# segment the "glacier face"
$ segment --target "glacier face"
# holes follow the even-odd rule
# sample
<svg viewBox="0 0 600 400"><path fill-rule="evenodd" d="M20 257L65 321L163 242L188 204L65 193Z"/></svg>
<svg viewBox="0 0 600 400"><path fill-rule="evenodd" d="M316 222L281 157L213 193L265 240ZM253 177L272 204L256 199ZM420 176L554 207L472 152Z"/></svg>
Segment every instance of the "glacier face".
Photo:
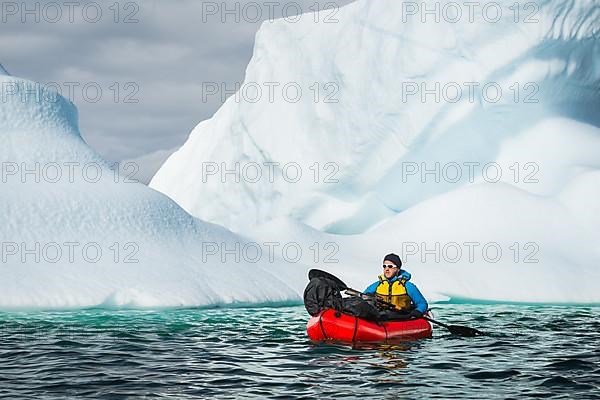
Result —
<svg viewBox="0 0 600 400"><path fill-rule="evenodd" d="M297 290L282 281L284 276L289 282L296 272L290 269L278 271L279 261L223 263L214 250L208 257L205 244L233 248L246 240L221 227L195 219L164 195L119 175L84 142L79 133L77 109L71 102L33 82L2 75L3 101L0 107L0 157L2 161L2 179L0 183L0 241L2 262L0 268L0 309L59 308L102 306L111 307L167 307L243 303L298 301Z"/></svg>
<svg viewBox="0 0 600 400"><path fill-rule="evenodd" d="M251 236L258 232L266 240L294 240L286 230L309 232L307 242L336 243L341 264L329 268L346 275L354 286L369 279L383 254L390 251L403 252L418 284L431 296L513 301L600 302L594 283L599 279L598 220L600 212L594 200L600 195L600 119L599 9L586 1L556 0L535 1L515 11L513 1L499 1L499 19L480 10L455 22L410 9L411 1L358 1L339 10L337 23L315 22L307 18L293 25L284 21L263 24L257 35L254 53L239 95L230 97L212 119L199 123L184 146L171 156L151 181L151 186L171 197L191 214ZM297 102L267 95L266 83L293 84L304 91ZM275 165L258 180L245 166ZM293 183L282 167L293 165L305 178ZM480 252L487 244L503 252L498 259ZM418 2L431 10L442 3L434 1ZM249 89L264 85L258 101ZM445 251L462 251L462 258L441 254ZM315 83L319 83L321 97L315 98ZM473 248L477 250L473 258L466 256ZM322 173L315 179L315 166ZM333 182L323 179L333 173Z"/></svg>

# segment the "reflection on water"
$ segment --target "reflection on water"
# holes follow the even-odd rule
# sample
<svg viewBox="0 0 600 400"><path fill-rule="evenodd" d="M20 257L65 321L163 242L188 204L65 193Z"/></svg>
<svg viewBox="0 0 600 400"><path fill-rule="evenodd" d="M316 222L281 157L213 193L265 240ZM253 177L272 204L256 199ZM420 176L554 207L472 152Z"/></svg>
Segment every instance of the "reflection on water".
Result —
<svg viewBox="0 0 600 400"><path fill-rule="evenodd" d="M302 307L281 308L139 311L94 311L0 314L0 397L26 399L55 398L96 398L159 397L169 399L263 397L303 397L368 396L397 398L399 387L408 398L515 398L532 397L592 399L599 393L600 359L600 307L541 307L494 305L441 305L436 308L438 321L477 327L488 332L488 336L469 338L456 337L441 329L434 329L434 338L386 345L364 344L349 346L312 344L304 333L308 316Z"/></svg>

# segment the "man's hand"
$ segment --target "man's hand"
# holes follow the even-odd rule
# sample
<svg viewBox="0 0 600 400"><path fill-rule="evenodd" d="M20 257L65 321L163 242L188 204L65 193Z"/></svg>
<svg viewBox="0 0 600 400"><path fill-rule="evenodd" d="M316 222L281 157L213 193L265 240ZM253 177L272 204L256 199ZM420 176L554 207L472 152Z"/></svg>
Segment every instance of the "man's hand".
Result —
<svg viewBox="0 0 600 400"><path fill-rule="evenodd" d="M411 317L417 318L421 318L423 315L423 313L415 309L410 312Z"/></svg>

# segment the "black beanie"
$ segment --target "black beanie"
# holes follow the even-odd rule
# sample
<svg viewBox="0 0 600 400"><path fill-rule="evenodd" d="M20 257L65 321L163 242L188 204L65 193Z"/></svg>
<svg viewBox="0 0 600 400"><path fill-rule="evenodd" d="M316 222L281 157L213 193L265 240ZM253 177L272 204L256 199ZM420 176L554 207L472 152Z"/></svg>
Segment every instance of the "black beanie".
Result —
<svg viewBox="0 0 600 400"><path fill-rule="evenodd" d="M384 261L389 261L393 263L398 267L401 268L402 264L402 262L399 256L393 253L390 253L384 257Z"/></svg>

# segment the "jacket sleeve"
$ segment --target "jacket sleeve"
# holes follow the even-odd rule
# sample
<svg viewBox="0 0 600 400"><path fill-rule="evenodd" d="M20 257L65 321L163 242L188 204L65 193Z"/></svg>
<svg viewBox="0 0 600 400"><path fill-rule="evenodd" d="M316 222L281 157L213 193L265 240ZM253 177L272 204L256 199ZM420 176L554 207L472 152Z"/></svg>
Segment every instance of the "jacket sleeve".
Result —
<svg viewBox="0 0 600 400"><path fill-rule="evenodd" d="M405 287L406 287L407 293L412 300L415 306L415 309L423 313L427 312L428 304L426 300L419 290L414 284L410 282L406 282Z"/></svg>
<svg viewBox="0 0 600 400"><path fill-rule="evenodd" d="M376 291L378 284L379 286L379 281L377 281L367 287L363 293L368 294L374 294Z"/></svg>

